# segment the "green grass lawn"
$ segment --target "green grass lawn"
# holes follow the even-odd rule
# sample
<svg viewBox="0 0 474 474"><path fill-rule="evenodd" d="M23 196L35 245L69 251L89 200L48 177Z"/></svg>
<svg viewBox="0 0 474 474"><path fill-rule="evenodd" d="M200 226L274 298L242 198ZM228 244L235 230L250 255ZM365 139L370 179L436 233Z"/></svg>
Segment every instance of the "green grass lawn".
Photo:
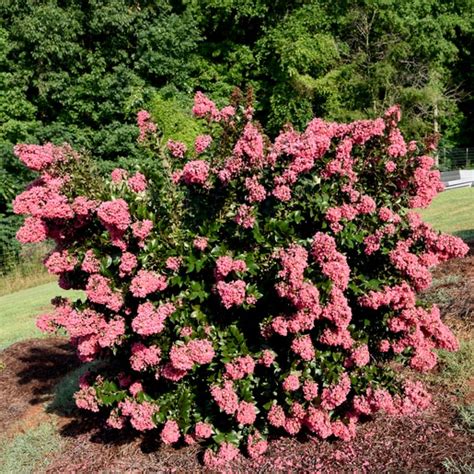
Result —
<svg viewBox="0 0 474 474"><path fill-rule="evenodd" d="M437 229L449 233L456 235L466 240L474 240L474 188L463 188L442 192L436 197L429 208L420 211L423 218Z"/></svg>
<svg viewBox="0 0 474 474"><path fill-rule="evenodd" d="M59 288L56 282L49 283L19 291L6 295L0 297L0 350L19 340L35 337L41 337L42 333L36 328L35 323L36 316L43 312L47 312L51 307L50 300L56 296L67 296L74 299L82 294L78 291L66 291Z"/></svg>

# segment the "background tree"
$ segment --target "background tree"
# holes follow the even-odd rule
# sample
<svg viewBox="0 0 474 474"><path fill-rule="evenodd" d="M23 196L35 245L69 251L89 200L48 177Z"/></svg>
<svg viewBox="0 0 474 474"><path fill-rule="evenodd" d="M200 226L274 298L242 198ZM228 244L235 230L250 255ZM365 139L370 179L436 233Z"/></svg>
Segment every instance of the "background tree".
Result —
<svg viewBox="0 0 474 474"><path fill-rule="evenodd" d="M0 211L7 242L15 229L15 219L11 217L11 199L29 178L12 155L14 143L68 142L97 156L102 170L107 171L117 165L132 169L137 161L135 114L141 108L150 108L165 137L174 135L189 143L199 131L190 126L188 107L193 92L201 88L222 105L236 86L254 88L258 118L273 135L285 122L291 122L300 130L313 115L332 120L348 120L375 116L392 103L400 103L404 112L401 128L411 136L421 138L436 128L442 133L442 145L470 145L473 128L472 88L473 5L470 0L439 2L432 0L362 0L337 2L325 0L153 0L51 0L40 2L13 0L0 5Z"/></svg>

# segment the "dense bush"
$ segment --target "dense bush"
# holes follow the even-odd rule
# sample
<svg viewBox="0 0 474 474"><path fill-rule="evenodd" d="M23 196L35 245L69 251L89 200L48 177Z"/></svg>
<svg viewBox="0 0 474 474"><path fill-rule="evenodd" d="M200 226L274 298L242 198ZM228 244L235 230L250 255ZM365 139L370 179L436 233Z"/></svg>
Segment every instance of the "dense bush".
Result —
<svg viewBox="0 0 474 474"><path fill-rule="evenodd" d="M129 423L139 431L159 428L164 444L201 442L209 446L203 457L207 465L216 467L234 457L242 445L253 458L265 452L268 436L284 432L294 435L304 429L323 438L334 436L347 440L354 436L357 420L380 410L388 415L409 414L426 407L431 399L420 383L402 379L386 362L394 360L425 372L436 365L436 347L455 351L458 342L440 319L439 309L417 302L416 293L431 285L430 267L449 258L465 255L468 247L459 239L433 231L411 208L427 206L442 186L429 155L435 144L405 143L397 125L401 115L397 106L387 110L383 118L340 124L313 119L301 134L287 125L272 143L253 119L251 99L235 92L230 105L220 110L205 95L197 93L193 110L207 132L196 137L193 149L173 139L164 142L147 112L138 113L139 139L143 146L141 172L132 175L116 168L107 181L97 177L90 160L85 160L67 146L17 145L15 152L22 162L42 175L14 201L14 212L28 216L17 237L22 242L38 242L50 236L58 246L44 261L50 272L58 274L61 287L84 289L87 298L73 302L57 298L55 312L41 317L37 325L46 332L65 328L82 361L103 360L83 379L75 398L78 406L105 415L109 426L120 430Z"/></svg>

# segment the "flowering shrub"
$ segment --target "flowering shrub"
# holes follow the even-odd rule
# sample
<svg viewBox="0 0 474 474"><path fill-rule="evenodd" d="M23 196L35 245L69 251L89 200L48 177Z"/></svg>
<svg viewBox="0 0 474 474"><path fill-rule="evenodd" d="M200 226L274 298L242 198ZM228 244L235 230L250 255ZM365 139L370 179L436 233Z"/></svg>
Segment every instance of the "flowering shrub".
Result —
<svg viewBox="0 0 474 474"><path fill-rule="evenodd" d="M82 186L91 172L68 147L18 145L15 151L20 160L42 175L14 200L14 211L27 217L17 236L21 242L36 242L49 238L56 240L56 249L44 260L49 271L58 275L61 288L85 289L85 298L74 302L56 298L54 312L40 317L37 325L46 332L66 329L81 361L104 360L82 379L76 398L78 407L104 415L110 428L121 429L129 425L140 431L159 429L164 444L199 442L207 446L203 461L215 468L232 459L242 446L252 458L264 454L269 435L306 431L322 438L352 439L358 421L380 410L388 415L410 414L427 407L431 398L420 383L402 379L386 363L393 359L424 372L436 365L436 347L456 351L457 341L441 320L438 308L417 302L416 292L427 288L431 281L429 268L447 259L466 255L467 247L460 239L435 232L411 208L427 206L442 186L429 153L432 146L405 142L397 127L401 112L394 106L381 118L345 124L330 123L315 118L301 134L288 125L272 142L252 119L253 108L237 94L222 111L207 96L197 93L193 113L207 126L207 133L196 137L194 149L172 140L163 145L149 114L143 111L137 116L144 158L141 171L133 174L119 168L94 186Z"/></svg>

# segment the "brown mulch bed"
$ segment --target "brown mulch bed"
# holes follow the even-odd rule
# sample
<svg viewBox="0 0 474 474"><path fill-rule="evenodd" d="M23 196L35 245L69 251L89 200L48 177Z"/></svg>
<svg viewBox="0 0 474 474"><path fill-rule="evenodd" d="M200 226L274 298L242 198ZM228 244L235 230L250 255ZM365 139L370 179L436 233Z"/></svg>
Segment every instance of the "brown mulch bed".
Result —
<svg viewBox="0 0 474 474"><path fill-rule="evenodd" d="M247 473L300 472L322 472L326 473L359 472L375 473L384 472L443 472L443 460L450 458L474 465L474 437L457 427L455 404L457 400L445 392L442 387L431 386L435 401L431 409L418 417L396 418L376 418L361 425L356 440L350 443L321 441L309 438L301 439L280 438L272 441L267 455L257 463L242 457L228 467L232 472ZM55 416L59 431L64 440L64 448L52 457L47 472L203 472L198 447L185 447L179 449L160 447L155 434L142 437L128 433L119 434L96 426L93 419ZM79 365L72 350L63 338L49 338L19 342L0 353L0 432L11 436L51 418L43 409L53 397L54 387L62 377ZM443 317L462 338L474 338L474 255L470 257L445 263L434 271L434 278L442 283L435 289L444 288L449 297L441 302ZM445 279L449 275L460 275L456 280Z"/></svg>
<svg viewBox="0 0 474 474"><path fill-rule="evenodd" d="M19 342L9 347L0 353L0 433L8 433L14 431L15 425L24 420L28 424L32 423L32 415L41 417L44 412L44 404L52 399L54 386L69 372L80 365L72 349L65 338L52 337L43 339L33 339Z"/></svg>

